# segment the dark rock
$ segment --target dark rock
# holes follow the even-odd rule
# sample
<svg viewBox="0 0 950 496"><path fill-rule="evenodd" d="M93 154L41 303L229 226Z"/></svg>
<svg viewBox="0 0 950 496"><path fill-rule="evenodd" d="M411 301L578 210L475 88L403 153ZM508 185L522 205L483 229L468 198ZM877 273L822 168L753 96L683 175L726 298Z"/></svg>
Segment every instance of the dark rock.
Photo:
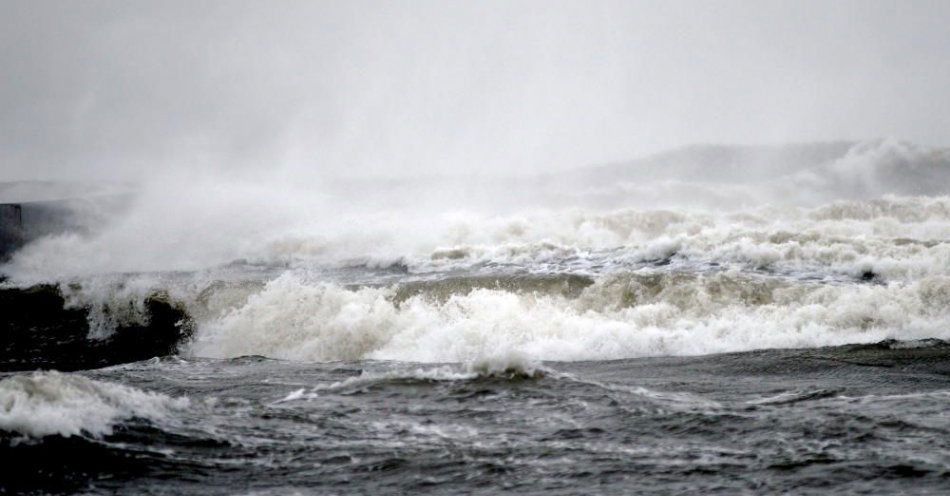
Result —
<svg viewBox="0 0 950 496"><path fill-rule="evenodd" d="M0 370L5 371L38 369L81 370L137 361L176 353L179 343L190 336L193 326L187 314L163 295L157 294L150 297L145 302L148 318L146 324L121 326L109 337L102 339L89 339L88 309L66 309L60 291L55 286L42 285L24 289L0 289Z"/></svg>

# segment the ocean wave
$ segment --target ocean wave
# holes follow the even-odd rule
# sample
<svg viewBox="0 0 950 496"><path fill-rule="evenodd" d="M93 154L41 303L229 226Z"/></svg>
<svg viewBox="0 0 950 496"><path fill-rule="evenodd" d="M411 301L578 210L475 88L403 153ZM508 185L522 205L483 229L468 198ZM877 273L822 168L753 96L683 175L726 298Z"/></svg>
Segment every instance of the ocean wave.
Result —
<svg viewBox="0 0 950 496"><path fill-rule="evenodd" d="M152 273L87 277L59 284L70 308L88 308L93 338L118 325L147 321L149 297L160 294L194 321L194 340L179 347L187 353L212 357L254 355L301 360L389 359L428 362L468 362L514 350L545 361L623 358L651 355L686 355L776 347L808 347L894 339L946 338L950 291L950 243L883 236L850 236L838 230L821 231L813 229L708 230L674 240L666 237L633 249L575 250L567 256L504 264L463 264L464 256L441 268L423 267L403 258L396 271L388 266L344 266L336 272L306 267L276 267L259 279L258 273L228 275L232 267L182 274Z"/></svg>
<svg viewBox="0 0 950 496"><path fill-rule="evenodd" d="M505 182L493 182L488 202L459 201L447 209L409 200L393 210L362 206L312 192L274 191L266 185L193 184L147 188L116 222L89 233L46 236L22 248L1 268L5 287L15 291L41 282L56 285L68 309L85 311L90 340L108 338L115 329L146 327L155 294L194 321L195 334L183 351L210 358L249 355L316 361L371 359L470 363L521 352L533 360L580 360L711 353L773 347L799 347L947 337L950 300L950 197L947 189L950 154L887 140L858 144L782 148L768 152L720 147L696 147L632 167L620 166L542 181L546 194L533 201L505 198ZM737 195L734 201L704 205L687 201L701 189ZM437 182L402 183L399 195L428 191ZM616 186L622 190L618 203L595 196ZM653 201L648 189L670 193L670 201ZM678 181L690 181L687 195L672 194ZM183 337L171 321L169 337Z"/></svg>
<svg viewBox="0 0 950 496"><path fill-rule="evenodd" d="M905 284L794 284L775 279L751 277L735 271L706 274L644 272L599 279L573 299L562 295L477 288L442 299L416 295L396 303L396 287L350 289L324 283L310 283L291 273L275 279L243 305L199 326L198 333L186 351L204 357L233 357L252 354L295 360L322 361L372 359L418 362L475 362L516 352L536 360L598 360L664 355L692 355L766 348L813 347L897 339L950 338L950 277L936 276Z"/></svg>
<svg viewBox="0 0 950 496"><path fill-rule="evenodd" d="M269 266L341 265L355 259L384 266L400 260L410 270L440 270L471 263L532 263L600 250L624 248L630 258L660 257L673 251L702 255L717 247L715 255L753 261L822 262L823 257L844 265L863 263L858 258L883 259L883 269L908 278L920 273L922 260L903 265L902 255L913 256L915 249L936 250L940 263L948 260L945 246L925 247L950 238L950 156L946 150L922 148L888 139L805 153L797 146L769 151L691 148L678 155L606 170L596 169L533 182L491 182L492 187L467 199L464 186L450 203L434 206L424 201L444 183L419 180L395 188L390 184L365 184L362 197L402 195L389 203L400 207L359 206L329 192L297 191L286 185L187 182L144 186L132 204L86 234L64 233L45 236L18 250L1 271L12 279L39 282L112 273L206 270L241 260ZM766 241L787 235L785 243Z"/></svg>
<svg viewBox="0 0 950 496"><path fill-rule="evenodd" d="M172 398L158 393L146 392L128 386L93 380L77 375L48 371L22 375L15 375L0 380L0 430L30 438L57 435L66 437L80 435L99 437L110 434L117 423L132 418L140 418L152 421L160 421L168 418L174 410L186 407L189 403L186 398Z"/></svg>

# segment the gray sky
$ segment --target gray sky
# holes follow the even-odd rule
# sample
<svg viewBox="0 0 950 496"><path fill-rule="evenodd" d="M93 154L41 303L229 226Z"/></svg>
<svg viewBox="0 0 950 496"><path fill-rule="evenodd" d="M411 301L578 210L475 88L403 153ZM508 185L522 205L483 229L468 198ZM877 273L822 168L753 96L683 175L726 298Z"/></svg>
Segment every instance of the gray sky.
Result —
<svg viewBox="0 0 950 496"><path fill-rule="evenodd" d="M892 137L944 147L950 139L950 1L774 1L734 2L538 1L248 2L0 1L0 180L40 178L136 178L152 170L206 170L227 175L389 175L528 172L619 160L693 142L752 143Z"/></svg>

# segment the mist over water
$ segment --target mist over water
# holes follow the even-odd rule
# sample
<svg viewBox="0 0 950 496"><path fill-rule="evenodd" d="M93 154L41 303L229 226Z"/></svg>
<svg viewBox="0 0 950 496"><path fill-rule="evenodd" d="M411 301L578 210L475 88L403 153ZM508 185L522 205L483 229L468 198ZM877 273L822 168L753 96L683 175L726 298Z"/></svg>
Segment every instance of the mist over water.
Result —
<svg viewBox="0 0 950 496"><path fill-rule="evenodd" d="M73 306L92 306L90 334L107 337L120 322L145 320L143 301L156 292L169 293L196 320L197 334L183 350L197 356L228 357L257 355L298 360L383 359L422 362L468 362L513 354L536 360L584 360L709 353L777 347L806 347L897 339L946 338L950 224L948 152L889 139L863 142L761 147L693 146L626 163L526 178L461 179L457 178L349 179L315 185L272 181L226 181L209 174L175 177L138 187L120 212L96 212L102 223L87 231L40 237L14 254L3 269L11 285L58 283Z"/></svg>

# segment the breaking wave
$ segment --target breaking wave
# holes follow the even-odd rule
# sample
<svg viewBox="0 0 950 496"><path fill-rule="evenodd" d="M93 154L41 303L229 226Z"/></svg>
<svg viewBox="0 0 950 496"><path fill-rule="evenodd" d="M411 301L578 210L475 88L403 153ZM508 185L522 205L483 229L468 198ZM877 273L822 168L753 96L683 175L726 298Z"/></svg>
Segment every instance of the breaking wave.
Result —
<svg viewBox="0 0 950 496"><path fill-rule="evenodd" d="M98 437L110 434L117 423L132 418L139 418L156 421L168 418L172 411L187 406L188 400L183 398L175 399L156 393L141 391L127 386L89 379L81 376L50 371L8 377L0 381L0 430L29 438L36 438L53 435L67 437L79 435Z"/></svg>
<svg viewBox="0 0 950 496"><path fill-rule="evenodd" d="M835 257L845 264L863 254L862 237L873 243L903 238L924 246L950 238L950 152L886 140L848 145L791 145L784 147L692 147L627 164L582 170L577 173L526 180L500 180L458 184L430 178L324 186L315 190L284 183L239 184L195 178L143 186L131 204L114 214L115 220L82 233L66 233L41 237L16 253L2 271L12 278L39 282L117 272L196 271L240 261L266 265L346 264L356 259L383 266L400 260L411 268L444 267L464 262L522 263L562 256L569 252L624 247L635 257L655 257L674 249L704 253L712 246L734 251L734 256L809 262L814 257ZM740 242L746 238L758 245L769 235L789 238L773 253L751 253ZM919 267L895 267L894 273L919 271ZM801 254L785 252L800 243Z"/></svg>
<svg viewBox="0 0 950 496"><path fill-rule="evenodd" d="M934 276L907 284L843 284L791 283L772 278L758 278L733 271L705 274L648 271L604 277L572 298L565 295L478 288L443 299L419 294L398 302L395 287L349 289L326 283L311 284L290 273L275 279L245 303L204 324L188 351L200 356L227 357L256 354L285 359L319 361L371 359L422 362L476 362L516 352L538 360L596 360L665 355L691 355L768 348L812 347L897 339L950 338L950 276Z"/></svg>
<svg viewBox="0 0 950 496"><path fill-rule="evenodd" d="M376 359L421 362L490 363L508 355L537 360L593 360L660 355L688 355L780 347L801 347L950 337L950 154L885 139L861 144L807 145L771 148L693 147L637 162L535 180L488 181L447 204L433 204L426 195L446 185L436 180L362 184L336 197L329 192L203 183L146 189L117 221L86 234L68 233L40 238L16 252L2 268L4 289L54 282L68 307L87 311L91 339L109 336L115 329L141 327L149 320L147 300L157 294L193 319L194 333L183 333L182 352L209 357L252 355L315 361Z"/></svg>

